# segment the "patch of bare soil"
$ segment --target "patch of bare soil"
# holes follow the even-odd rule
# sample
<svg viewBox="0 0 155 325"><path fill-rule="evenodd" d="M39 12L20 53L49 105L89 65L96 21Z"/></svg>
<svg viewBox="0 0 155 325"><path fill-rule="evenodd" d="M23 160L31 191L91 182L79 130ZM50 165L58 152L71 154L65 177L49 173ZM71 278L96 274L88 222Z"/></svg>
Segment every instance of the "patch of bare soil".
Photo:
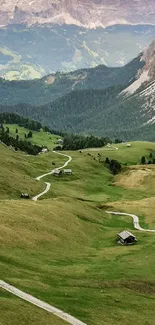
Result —
<svg viewBox="0 0 155 325"><path fill-rule="evenodd" d="M153 169L145 167L143 167L139 169L135 168L129 169L123 173L116 177L116 181L115 184L116 186L120 186L126 188L134 188L138 186L139 185L143 184L146 178L153 174Z"/></svg>

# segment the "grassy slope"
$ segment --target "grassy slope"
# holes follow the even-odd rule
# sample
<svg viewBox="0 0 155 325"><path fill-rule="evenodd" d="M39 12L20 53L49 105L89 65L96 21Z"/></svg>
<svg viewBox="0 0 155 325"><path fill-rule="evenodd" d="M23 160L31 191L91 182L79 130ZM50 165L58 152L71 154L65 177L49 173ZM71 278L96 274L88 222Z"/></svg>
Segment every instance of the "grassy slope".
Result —
<svg viewBox="0 0 155 325"><path fill-rule="evenodd" d="M69 166L72 168L73 176L71 177L64 176L58 179L53 175L46 178L46 181L51 181L53 185L50 192L45 197L56 197L63 196L67 196L98 202L103 202L116 201L122 199L134 200L135 198L140 199L153 195L155 190L154 179L150 177L149 182L145 182L145 186L131 189L125 189L121 186L115 186L114 179L102 162L107 156L111 159L116 159L123 163L127 162L129 165L134 164L139 164L142 156L149 157L150 152L155 153L155 144L151 143L132 143L132 148L127 148L125 144L118 145L119 150L110 150L106 148L91 150L83 150L82 153L76 152L72 152L68 153L73 157L73 159ZM98 162L98 153L101 153L101 163ZM155 173L154 166L152 166L153 176ZM91 153L91 156L87 155Z"/></svg>
<svg viewBox="0 0 155 325"><path fill-rule="evenodd" d="M37 203L23 202L6 202L5 207L2 202L0 206L1 214L1 258L0 277L18 287L74 315L91 325L100 324L130 324L130 318L134 317L137 324L146 324L150 312L150 324L154 324L153 312L155 305L154 295L155 291L154 280L154 270L155 256L151 253L155 247L153 234L143 234L133 231L137 235L139 242L137 246L127 248L116 245L114 240L116 233L123 229L132 229L131 219L125 220L106 216L103 211L85 203L69 200L59 200L54 201L46 200ZM13 213L10 219L10 208ZM139 312L143 305L143 313ZM147 265L145 259L147 255Z"/></svg>
<svg viewBox="0 0 155 325"><path fill-rule="evenodd" d="M0 315L1 313L0 321L0 325L4 325L2 324L9 325L14 325L18 324L23 325L27 324L28 325L40 325L44 324L49 325L53 324L56 325L67 325L67 323L51 314L25 302L22 300L6 292L7 291L0 290ZM18 309L18 314L17 312Z"/></svg>
<svg viewBox="0 0 155 325"><path fill-rule="evenodd" d="M44 189L45 185L43 181L39 182L34 179L36 177L44 173L49 171L54 168L60 166L66 159L62 157L59 157L55 154L51 152L44 155L40 155L36 157L27 155L21 152L13 152L11 149L7 148L1 144L0 147L0 164L1 168L0 179L0 199L19 198L21 192L28 193L32 196L40 192ZM52 166L52 162L56 164Z"/></svg>
<svg viewBox="0 0 155 325"><path fill-rule="evenodd" d="M113 186L114 180L105 167L92 157L88 156L86 152L81 153L72 152L73 160L70 166L73 170L73 176L60 178L48 177L52 182L52 190L46 197L54 195L55 199L41 200L37 203L29 201L4 201L0 201L0 216L1 220L0 243L0 278L72 314L90 325L131 324L131 318L136 320L137 325L154 325L155 318L154 314L155 302L154 250L155 246L154 235L147 233L141 233L134 230L130 218L118 217L113 217L106 215L104 209L98 208L108 202L114 208L139 213L141 224L147 227L155 227L155 221L153 217L154 195L154 187L147 188L148 178L143 178L143 184L137 184L134 189ZM154 150L154 144L138 143L128 150L133 150L132 155L126 148L111 152L111 158L115 158L119 153L122 162L128 159L128 163L138 163L142 155L149 153L149 149ZM31 175L49 168L53 157L51 153L40 157L28 157L24 158L30 164ZM115 240L116 233L124 229L132 230L139 240L138 245L131 247L124 247L116 245ZM93 156L97 155L98 151L90 152ZM138 208L135 201L139 197ZM149 197L144 201L143 196ZM62 157L55 157L59 161ZM153 172L155 166L151 166ZM78 197L87 201L77 199ZM3 319L1 325L5 324Z"/></svg>
<svg viewBox="0 0 155 325"><path fill-rule="evenodd" d="M152 152L154 155L155 157L155 143L149 142L140 142L136 141L138 142L130 142L131 146L130 148L127 147L127 143L118 144L114 145L116 147L120 149L118 150L113 150L106 148L98 149L94 151L94 149L89 149L85 151L92 153L92 151L95 157L99 152L101 155L102 160L105 160L106 156L107 157L110 159L115 159L122 163L123 164L128 163L126 164L132 165L140 163L141 157L144 156L149 157L150 152Z"/></svg>
<svg viewBox="0 0 155 325"><path fill-rule="evenodd" d="M46 146L50 149L53 149L55 145L56 140L59 138L60 138L60 136L52 135L50 133L50 135L46 133L42 130L39 132L33 131L33 135L32 139L27 139L27 141L31 141L34 145L35 144L42 146ZM11 136L15 137L16 135L16 127L18 130L18 134L21 139L25 139L24 135L28 133L30 131L22 127L17 126L19 125L11 124L6 124L5 127L9 127L10 133Z"/></svg>

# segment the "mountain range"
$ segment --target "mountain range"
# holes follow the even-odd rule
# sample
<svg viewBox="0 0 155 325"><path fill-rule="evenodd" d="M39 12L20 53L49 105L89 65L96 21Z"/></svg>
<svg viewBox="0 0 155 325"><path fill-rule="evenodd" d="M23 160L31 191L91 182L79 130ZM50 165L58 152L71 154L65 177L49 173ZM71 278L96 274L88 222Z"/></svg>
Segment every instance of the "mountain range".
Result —
<svg viewBox="0 0 155 325"><path fill-rule="evenodd" d="M155 41L153 41L149 47L137 57L124 67L110 68L104 65L100 65L96 68L79 70L69 73L58 73L49 75L39 80L25 81L7 81L2 78L0 81L1 104L0 111L8 111L16 112L40 121L54 129L66 132L81 133L100 135L105 135L111 137L118 137L124 140L138 139L141 140L155 140L154 124L155 118L154 112L155 102L154 98L155 90Z"/></svg>
<svg viewBox="0 0 155 325"><path fill-rule="evenodd" d="M10 80L26 80L40 78L48 74L60 71L67 72L85 68L90 68L102 64L109 66L123 66L129 62L148 46L155 37L155 4L153 0L132 0L128 1L124 0L60 0L0 0L1 9L0 10L0 77Z"/></svg>
<svg viewBox="0 0 155 325"><path fill-rule="evenodd" d="M117 24L154 24L155 18L155 5L154 0L82 0L0 0L0 6L1 4L0 17L1 25L12 24L25 24L32 25L37 23L42 24L48 23L53 24L65 24L81 26L89 28L105 27Z"/></svg>

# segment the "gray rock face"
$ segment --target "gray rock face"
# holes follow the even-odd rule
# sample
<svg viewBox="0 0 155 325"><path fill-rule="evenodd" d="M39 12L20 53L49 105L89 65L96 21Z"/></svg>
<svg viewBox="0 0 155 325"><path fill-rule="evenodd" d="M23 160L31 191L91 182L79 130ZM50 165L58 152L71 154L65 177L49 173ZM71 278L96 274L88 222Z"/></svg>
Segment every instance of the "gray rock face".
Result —
<svg viewBox="0 0 155 325"><path fill-rule="evenodd" d="M148 24L146 23L155 24L155 0L81 0L0 0L0 24L4 25L12 23L26 23L30 25L35 23L44 24L44 23L73 24L79 26L85 26L91 28L102 26L107 26L117 24L137 24L141 23Z"/></svg>

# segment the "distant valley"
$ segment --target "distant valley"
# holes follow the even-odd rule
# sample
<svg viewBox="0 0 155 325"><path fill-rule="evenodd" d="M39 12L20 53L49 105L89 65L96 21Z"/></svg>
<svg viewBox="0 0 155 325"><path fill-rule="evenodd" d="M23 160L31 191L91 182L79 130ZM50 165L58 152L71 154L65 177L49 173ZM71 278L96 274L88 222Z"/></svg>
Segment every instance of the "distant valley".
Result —
<svg viewBox="0 0 155 325"><path fill-rule="evenodd" d="M0 26L0 76L7 79L12 80L31 79L40 78L51 73L58 71L62 71L67 72L83 68L87 68L94 67L100 64L104 64L108 66L122 66L126 64L139 54L143 50L148 46L155 37L155 26L149 25L139 25L135 26L129 25L117 25L105 28L101 27L94 29L90 29L73 25L36 25L32 26L22 25L14 25Z"/></svg>

